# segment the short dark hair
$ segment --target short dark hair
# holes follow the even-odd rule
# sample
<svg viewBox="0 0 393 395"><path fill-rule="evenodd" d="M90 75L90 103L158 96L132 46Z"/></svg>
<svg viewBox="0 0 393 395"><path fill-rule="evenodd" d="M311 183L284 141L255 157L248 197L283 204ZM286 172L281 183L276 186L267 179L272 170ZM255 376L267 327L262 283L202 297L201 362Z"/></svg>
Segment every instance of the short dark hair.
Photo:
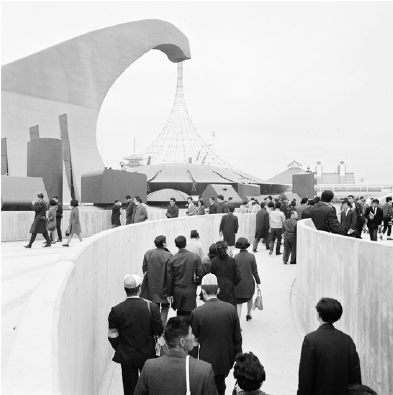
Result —
<svg viewBox="0 0 393 395"><path fill-rule="evenodd" d="M319 202L321 199L321 197L317 196L316 197L315 196L313 200L315 201L315 204Z"/></svg>
<svg viewBox="0 0 393 395"><path fill-rule="evenodd" d="M229 213L230 212L234 212L235 208L235 206L231 204L228 206Z"/></svg>
<svg viewBox="0 0 393 395"><path fill-rule="evenodd" d="M142 203L142 199L141 199L139 196L134 198L140 203Z"/></svg>
<svg viewBox="0 0 393 395"><path fill-rule="evenodd" d="M204 206L204 201L201 199L200 199L199 198L198 202L202 203L200 204Z"/></svg>
<svg viewBox="0 0 393 395"><path fill-rule="evenodd" d="M190 237L191 238L198 238L200 237L198 231L196 230L191 230Z"/></svg>
<svg viewBox="0 0 393 395"><path fill-rule="evenodd" d="M378 199L374 199L373 198L372 203L376 203L379 204L379 200Z"/></svg>
<svg viewBox="0 0 393 395"><path fill-rule="evenodd" d="M228 256L227 251L227 247L228 249L227 243L224 241L218 241L217 243L216 241L216 246L217 254L219 258L223 259Z"/></svg>
<svg viewBox="0 0 393 395"><path fill-rule="evenodd" d="M224 200L224 196L222 195L217 195L217 198L221 200Z"/></svg>
<svg viewBox="0 0 393 395"><path fill-rule="evenodd" d="M229 200L233 200L233 197L229 197L228 200L229 202Z"/></svg>
<svg viewBox="0 0 393 395"><path fill-rule="evenodd" d="M58 196L53 196L53 199L58 199Z"/></svg>
<svg viewBox="0 0 393 395"><path fill-rule="evenodd" d="M339 301L331 298L323 298L316 304L316 309L320 317L324 322L329 323L333 323L337 321L341 318L343 311L342 307Z"/></svg>
<svg viewBox="0 0 393 395"><path fill-rule="evenodd" d="M247 205L248 203L249 202L245 201L244 200L243 205Z"/></svg>
<svg viewBox="0 0 393 395"><path fill-rule="evenodd" d="M261 202L260 205L261 209L265 207L266 203L265 202Z"/></svg>
<svg viewBox="0 0 393 395"><path fill-rule="evenodd" d="M310 206L314 206L316 203L314 199L309 200L308 202Z"/></svg>
<svg viewBox="0 0 393 395"><path fill-rule="evenodd" d="M239 249L243 250L242 249L246 250L250 245L250 244L246 238L242 237L241 237L236 241L235 248Z"/></svg>
<svg viewBox="0 0 393 395"><path fill-rule="evenodd" d="M170 201L176 202L176 200L173 196L172 198L171 196Z"/></svg>
<svg viewBox="0 0 393 395"><path fill-rule="evenodd" d="M273 208L274 208L274 204L272 201L268 203L268 207Z"/></svg>
<svg viewBox="0 0 393 395"><path fill-rule="evenodd" d="M348 198L353 198L354 200L354 196L352 195L348 195Z"/></svg>
<svg viewBox="0 0 393 395"><path fill-rule="evenodd" d="M70 202L70 205L73 207L77 207L79 205L78 200L74 199L73 198Z"/></svg>
<svg viewBox="0 0 393 395"><path fill-rule="evenodd" d="M189 196L187 199L188 200L192 200L192 197Z"/></svg>
<svg viewBox="0 0 393 395"><path fill-rule="evenodd" d="M120 202L118 201L120 200L115 200L115 202L114 203Z"/></svg>
<svg viewBox="0 0 393 395"><path fill-rule="evenodd" d="M327 203L331 202L332 201L334 197L334 193L330 190L326 190L322 192L321 197L321 201Z"/></svg>
<svg viewBox="0 0 393 395"><path fill-rule="evenodd" d="M354 384L356 385L352 385L348 386L348 395L378 395L376 392L369 387L364 385L358 384Z"/></svg>
<svg viewBox="0 0 393 395"><path fill-rule="evenodd" d="M238 353L235 358L234 372L234 376L237 381L240 388L246 392L250 392L258 390L261 386L266 377L264 368L257 357L251 352L249 353Z"/></svg>
<svg viewBox="0 0 393 395"><path fill-rule="evenodd" d="M215 198L214 197L210 197L211 200L215 201Z"/></svg>
<svg viewBox="0 0 393 395"><path fill-rule="evenodd" d="M296 205L296 201L291 201L290 205L293 207L297 206Z"/></svg>
<svg viewBox="0 0 393 395"><path fill-rule="evenodd" d="M386 201L387 203L391 201L392 201L392 197L388 196L386 199Z"/></svg>
<svg viewBox="0 0 393 395"><path fill-rule="evenodd" d="M54 201L56 200L50 199L49 204L51 206L55 206L58 204Z"/></svg>
<svg viewBox="0 0 393 395"><path fill-rule="evenodd" d="M179 341L182 337L186 337L189 333L190 321L190 316L177 316L169 319L166 325L164 335L166 341L168 345L172 348L176 347Z"/></svg>
<svg viewBox="0 0 393 395"><path fill-rule="evenodd" d="M211 246L210 244L209 251L208 255L210 259L212 259L217 256L217 252L216 245L214 242Z"/></svg>
<svg viewBox="0 0 393 395"><path fill-rule="evenodd" d="M281 203L280 202L276 202L275 204L275 208L277 208L277 209L281 207Z"/></svg>
<svg viewBox="0 0 393 395"><path fill-rule="evenodd" d="M125 198L127 199L131 199L131 196L130 195L126 195Z"/></svg>
<svg viewBox="0 0 393 395"><path fill-rule="evenodd" d="M308 198L302 198L301 203L302 204L304 204L308 202Z"/></svg>
<svg viewBox="0 0 393 395"><path fill-rule="evenodd" d="M160 235L155 238L154 243L157 248L162 248L164 247L164 243L166 243L166 237L164 235Z"/></svg>
<svg viewBox="0 0 393 395"><path fill-rule="evenodd" d="M175 239L175 243L176 247L180 249L181 248L185 248L187 243L186 244L186 239L185 237L180 235L181 236L176 237Z"/></svg>
<svg viewBox="0 0 393 395"><path fill-rule="evenodd" d="M126 287L124 287L125 293L126 291L127 296L135 296L137 295L139 290L140 290L140 287L132 288L131 289Z"/></svg>
<svg viewBox="0 0 393 395"><path fill-rule="evenodd" d="M217 295L218 289L219 288L218 285L202 285L201 288L205 291L208 296Z"/></svg>

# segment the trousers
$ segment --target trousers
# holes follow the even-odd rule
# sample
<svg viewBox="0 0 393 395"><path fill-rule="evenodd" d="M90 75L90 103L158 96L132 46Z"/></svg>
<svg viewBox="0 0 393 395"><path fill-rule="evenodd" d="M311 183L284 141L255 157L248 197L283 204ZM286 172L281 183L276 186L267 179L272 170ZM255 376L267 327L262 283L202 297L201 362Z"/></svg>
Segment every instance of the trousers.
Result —
<svg viewBox="0 0 393 395"><path fill-rule="evenodd" d="M122 374L123 388L124 395L133 395L135 390L135 388L138 382L140 372L143 368L134 367L130 367L123 365L121 365L122 370Z"/></svg>
<svg viewBox="0 0 393 395"><path fill-rule="evenodd" d="M271 228L270 237L270 251L273 251L274 247L274 243L277 237L276 251L276 255L280 253L281 242L282 234L282 229L280 228Z"/></svg>
<svg viewBox="0 0 393 395"><path fill-rule="evenodd" d="M291 256L291 260L290 263L295 265L296 261L296 238L289 238L284 240L284 250L283 263L287 263L289 259L289 256Z"/></svg>
<svg viewBox="0 0 393 395"><path fill-rule="evenodd" d="M382 233L385 234L385 233L387 229L387 236L390 237L391 233L392 225L389 225L390 220L391 222L390 218L383 218L383 225L384 225Z"/></svg>
<svg viewBox="0 0 393 395"><path fill-rule="evenodd" d="M225 395L226 386L225 381L227 375L221 375L216 375L215 378L215 382L218 394L221 395Z"/></svg>

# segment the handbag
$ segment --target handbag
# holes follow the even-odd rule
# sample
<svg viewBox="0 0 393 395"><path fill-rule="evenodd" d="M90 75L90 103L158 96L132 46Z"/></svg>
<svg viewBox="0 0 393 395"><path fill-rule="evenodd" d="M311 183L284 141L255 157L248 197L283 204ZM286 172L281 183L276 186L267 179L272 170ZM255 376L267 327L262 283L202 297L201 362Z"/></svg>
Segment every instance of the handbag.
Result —
<svg viewBox="0 0 393 395"><path fill-rule="evenodd" d="M263 303L261 291L258 288L257 297L256 297L253 305L253 309L254 311L257 307L259 310L263 310Z"/></svg>
<svg viewBox="0 0 393 395"><path fill-rule="evenodd" d="M195 253L194 254L194 265L193 282L194 284L199 285L201 284L201 279L199 275L197 275L196 270L196 263L197 261Z"/></svg>
<svg viewBox="0 0 393 395"><path fill-rule="evenodd" d="M69 236L70 234L71 229L71 225L69 225L65 233L66 236Z"/></svg>
<svg viewBox="0 0 393 395"><path fill-rule="evenodd" d="M169 348L167 344L163 335L159 336L156 333L153 326L155 345L156 356L160 356L167 355L169 351ZM147 305L149 312L151 319L152 317L151 312L150 301L147 301Z"/></svg>

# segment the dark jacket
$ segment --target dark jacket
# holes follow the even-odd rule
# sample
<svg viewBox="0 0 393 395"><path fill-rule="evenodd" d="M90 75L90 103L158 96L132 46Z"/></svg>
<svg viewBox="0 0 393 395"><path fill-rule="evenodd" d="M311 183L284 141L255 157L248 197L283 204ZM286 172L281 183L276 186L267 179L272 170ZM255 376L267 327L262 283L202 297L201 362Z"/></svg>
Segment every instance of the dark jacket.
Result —
<svg viewBox="0 0 393 395"><path fill-rule="evenodd" d="M139 204L138 206L134 207L132 218L132 223L137 223L144 222L147 218L148 220L148 214L146 208L142 205L144 204Z"/></svg>
<svg viewBox="0 0 393 395"><path fill-rule="evenodd" d="M159 358L146 361L135 389L134 395L181 395L186 394L186 354L180 351L170 350L168 354ZM192 395L217 395L213 370L211 365L203 361L190 357L190 391Z"/></svg>
<svg viewBox="0 0 393 395"><path fill-rule="evenodd" d="M108 318L110 333L108 337L111 344L116 351L112 361L131 367L142 367L146 360L155 357L155 347L154 334L161 335L164 330L158 306L143 299L138 297L135 298L131 297L116 306L112 308ZM118 335L115 334L113 330L118 330ZM150 303L150 312L147 304Z"/></svg>
<svg viewBox="0 0 393 395"><path fill-rule="evenodd" d="M132 218L133 213L135 205L136 204L132 201L130 201L126 209L126 218Z"/></svg>
<svg viewBox="0 0 393 395"><path fill-rule="evenodd" d="M219 231L223 233L223 237L225 242L230 246L234 246L235 244L236 233L237 233L239 227L238 220L237 216L233 215L233 213L228 213L221 218L221 221Z"/></svg>
<svg viewBox="0 0 393 395"><path fill-rule="evenodd" d="M46 202L42 201L40 202L36 202L33 206L32 204L32 208L35 212L35 216L33 222L31 226L30 233L45 233L46 231L46 207L47 209Z"/></svg>
<svg viewBox="0 0 393 395"><path fill-rule="evenodd" d="M361 376L360 363L356 347L351 337L344 333L334 328L333 324L323 324L317 330L306 335L303 342L299 369L299 378L298 395L346 395L348 386L352 384L361 384Z"/></svg>
<svg viewBox="0 0 393 395"><path fill-rule="evenodd" d="M168 206L166 215L168 219L169 218L177 218L179 215L179 209L177 205L176 204L173 206Z"/></svg>
<svg viewBox="0 0 393 395"><path fill-rule="evenodd" d="M217 208L216 204L212 204L214 205L209 205L208 210L209 210L209 214L216 214L217 212Z"/></svg>
<svg viewBox="0 0 393 395"><path fill-rule="evenodd" d="M196 296L197 284L193 283L194 272L202 278L203 274L201 258L196 254L185 249L179 249L178 253L173 256L168 260L167 269L167 289L168 297L173 296L174 298L174 310L191 311L196 308Z"/></svg>
<svg viewBox="0 0 393 395"><path fill-rule="evenodd" d="M146 252L144 256L142 269L145 274L143 281L143 288L146 289L146 294L141 295L141 297L145 298L155 303L167 303L167 264L169 260L173 255L165 250L164 248L156 248Z"/></svg>
<svg viewBox="0 0 393 395"><path fill-rule="evenodd" d="M317 230L334 233L337 234L344 235L337 218L336 212L330 207L326 204L322 202L317 202L311 209L311 217L314 224Z"/></svg>
<svg viewBox="0 0 393 395"><path fill-rule="evenodd" d="M113 225L120 226L121 224L120 219L121 211L121 206L116 204L112 207L111 224Z"/></svg>
<svg viewBox="0 0 393 395"><path fill-rule="evenodd" d="M192 312L191 319L191 325L193 333L199 340L200 348L198 358L211 364L215 375L227 375L232 368L234 363L235 355L242 351L242 338L240 328L239 320L236 309L233 305L223 302L216 298L211 298Z"/></svg>
<svg viewBox="0 0 393 395"><path fill-rule="evenodd" d="M217 211L218 215L220 213L228 213L228 203L226 201L218 203L217 207Z"/></svg>
<svg viewBox="0 0 393 395"><path fill-rule="evenodd" d="M285 220L283 228L284 228L285 234L285 239L296 239L297 237L297 224L298 220L293 218L290 218Z"/></svg>
<svg viewBox="0 0 393 395"><path fill-rule="evenodd" d="M367 222L367 226L369 229L373 229L378 228L378 226L382 223L383 217L383 212L381 208L379 207L376 208L376 215L375 215L373 220L370 219L370 213L374 213L374 207L370 206L366 208L366 209L364 217L368 220Z"/></svg>
<svg viewBox="0 0 393 395"><path fill-rule="evenodd" d="M280 211L282 211L285 215L286 218L288 218L288 205L282 203L280 207Z"/></svg>
<svg viewBox="0 0 393 395"><path fill-rule="evenodd" d="M301 218L299 215L299 219L304 219L311 218L311 208L315 206L308 206L302 211L301 216Z"/></svg>
<svg viewBox="0 0 393 395"><path fill-rule="evenodd" d="M250 253L246 250L241 250L234 258L238 265L241 275L241 281L235 287L235 298L247 298L249 299L253 297L255 290L255 283L260 284L260 280L257 268L256 260L255 255Z"/></svg>
<svg viewBox="0 0 393 395"><path fill-rule="evenodd" d="M340 215L341 216L341 220L340 225L345 235L348 235L348 231L351 229L355 231L356 230L357 222L357 217L356 212L350 209L349 208L348 215L346 214L345 210L342 211ZM350 234L354 236L354 233Z"/></svg>
<svg viewBox="0 0 393 395"><path fill-rule="evenodd" d="M259 239L268 237L270 225L269 224L269 215L266 210L263 208L257 212L256 217L256 229L255 238L259 238Z"/></svg>
<svg viewBox="0 0 393 395"><path fill-rule="evenodd" d="M228 256L223 259L218 257L214 258L211 262L210 268L210 272L216 276L218 281L218 285L220 289L218 296L220 300L230 303L236 307L235 292L235 287L241 280L241 273L238 265L234 258Z"/></svg>
<svg viewBox="0 0 393 395"><path fill-rule="evenodd" d="M63 204L61 203L57 203L57 209L56 218L63 218Z"/></svg>

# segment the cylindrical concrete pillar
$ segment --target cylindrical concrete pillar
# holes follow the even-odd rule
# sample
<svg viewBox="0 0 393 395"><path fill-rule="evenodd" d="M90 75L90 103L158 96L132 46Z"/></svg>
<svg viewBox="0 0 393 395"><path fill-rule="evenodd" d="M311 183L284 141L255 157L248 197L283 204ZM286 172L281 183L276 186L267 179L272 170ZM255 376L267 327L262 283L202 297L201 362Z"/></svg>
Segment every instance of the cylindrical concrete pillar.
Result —
<svg viewBox="0 0 393 395"><path fill-rule="evenodd" d="M48 138L41 138L32 140L27 143L27 177L42 177L42 178L49 197L45 197L46 200L54 196L58 196L61 203L63 200L63 144L60 139Z"/></svg>

